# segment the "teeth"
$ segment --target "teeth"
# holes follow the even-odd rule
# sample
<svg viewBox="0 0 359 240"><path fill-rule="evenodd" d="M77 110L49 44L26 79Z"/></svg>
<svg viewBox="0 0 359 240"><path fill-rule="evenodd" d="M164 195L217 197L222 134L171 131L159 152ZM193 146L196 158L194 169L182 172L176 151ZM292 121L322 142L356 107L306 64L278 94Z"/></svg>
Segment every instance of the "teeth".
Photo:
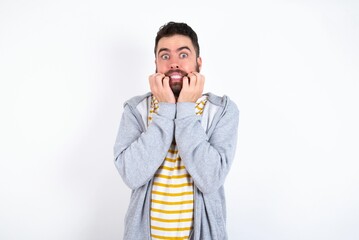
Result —
<svg viewBox="0 0 359 240"><path fill-rule="evenodd" d="M175 75L171 76L171 79L182 79L182 76L180 75Z"/></svg>

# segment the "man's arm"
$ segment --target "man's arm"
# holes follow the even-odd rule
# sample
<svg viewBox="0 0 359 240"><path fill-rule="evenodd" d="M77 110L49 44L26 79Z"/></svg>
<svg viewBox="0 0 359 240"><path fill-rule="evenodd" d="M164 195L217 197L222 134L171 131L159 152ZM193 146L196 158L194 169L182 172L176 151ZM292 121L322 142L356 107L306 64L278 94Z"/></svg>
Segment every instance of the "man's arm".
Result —
<svg viewBox="0 0 359 240"><path fill-rule="evenodd" d="M215 128L209 139L200 122L200 117L194 114L194 103L177 103L177 117L175 121L175 137L181 158L187 170L192 177L196 186L204 193L209 193L217 190L223 183L228 173L235 154L237 139L238 122L239 118L239 112L236 105L228 99L229 103L215 127Z"/></svg>
<svg viewBox="0 0 359 240"><path fill-rule="evenodd" d="M160 103L160 109L158 114L153 114L153 120L144 133L144 131L134 113L128 105L125 106L114 148L115 164L121 176L126 184L132 189L140 187L149 181L162 163L173 140L173 135L175 111L176 111L175 104L165 103Z"/></svg>

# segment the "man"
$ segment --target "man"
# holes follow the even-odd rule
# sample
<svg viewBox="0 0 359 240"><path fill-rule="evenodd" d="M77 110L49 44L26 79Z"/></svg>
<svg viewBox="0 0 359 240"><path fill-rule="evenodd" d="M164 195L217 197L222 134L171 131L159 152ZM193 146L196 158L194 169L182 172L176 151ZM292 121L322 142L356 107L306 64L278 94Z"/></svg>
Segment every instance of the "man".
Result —
<svg viewBox="0 0 359 240"><path fill-rule="evenodd" d="M220 97L211 93L203 94L205 77L199 73L202 65L197 35L190 26L184 23L169 22L159 29L155 42L155 55L156 73L149 76L150 93L134 97L126 102L114 148L115 164L123 180L132 190L130 204L126 215L124 240L171 239L220 240L227 239L226 226L226 209L223 185L235 154L239 113L236 105L226 96Z"/></svg>

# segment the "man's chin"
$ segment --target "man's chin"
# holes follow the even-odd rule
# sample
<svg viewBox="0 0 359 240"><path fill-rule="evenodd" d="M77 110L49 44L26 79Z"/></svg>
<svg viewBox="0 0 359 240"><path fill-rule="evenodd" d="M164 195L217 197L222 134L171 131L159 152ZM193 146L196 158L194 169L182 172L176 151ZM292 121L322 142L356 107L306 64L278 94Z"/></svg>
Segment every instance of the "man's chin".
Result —
<svg viewBox="0 0 359 240"><path fill-rule="evenodd" d="M182 85L173 85L175 86L171 86L172 91L176 98L177 97L178 97L181 91L182 87Z"/></svg>

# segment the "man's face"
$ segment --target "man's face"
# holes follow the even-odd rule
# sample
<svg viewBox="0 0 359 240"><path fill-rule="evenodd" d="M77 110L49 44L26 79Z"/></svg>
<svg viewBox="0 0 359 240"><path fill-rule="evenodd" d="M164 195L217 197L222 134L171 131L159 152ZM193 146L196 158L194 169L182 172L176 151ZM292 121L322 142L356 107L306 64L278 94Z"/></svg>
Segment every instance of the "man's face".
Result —
<svg viewBox="0 0 359 240"><path fill-rule="evenodd" d="M156 72L164 74L170 78L169 84L175 96L178 97L181 90L182 86L183 77L192 72L199 72L201 67L202 62L200 57L196 57L196 53L192 43L189 37L181 35L176 35L169 37L164 37L160 39L157 46L156 59L155 61L156 65Z"/></svg>

